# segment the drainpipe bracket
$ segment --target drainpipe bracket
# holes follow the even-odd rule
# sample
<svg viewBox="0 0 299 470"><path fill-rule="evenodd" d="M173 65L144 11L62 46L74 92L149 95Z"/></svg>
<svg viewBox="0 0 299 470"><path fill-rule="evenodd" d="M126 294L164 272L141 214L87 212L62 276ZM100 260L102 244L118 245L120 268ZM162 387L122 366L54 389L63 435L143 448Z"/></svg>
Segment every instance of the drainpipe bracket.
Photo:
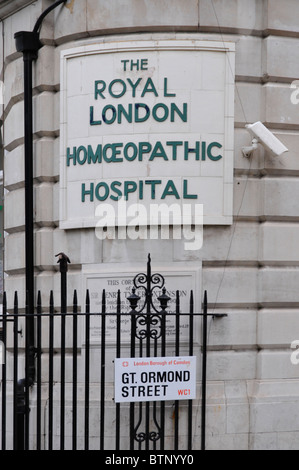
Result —
<svg viewBox="0 0 299 470"><path fill-rule="evenodd" d="M14 37L16 42L16 48L18 52L27 53L32 53L32 58L37 58L38 52L39 49L43 47L43 45L40 40L39 37L39 33L37 32L22 31L15 33Z"/></svg>

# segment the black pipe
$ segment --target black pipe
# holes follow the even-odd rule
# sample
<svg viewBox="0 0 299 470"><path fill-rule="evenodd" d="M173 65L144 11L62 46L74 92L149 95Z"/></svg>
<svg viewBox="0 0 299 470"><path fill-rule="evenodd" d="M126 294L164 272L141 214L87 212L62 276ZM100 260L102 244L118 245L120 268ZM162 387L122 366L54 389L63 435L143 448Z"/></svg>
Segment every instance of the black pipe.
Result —
<svg viewBox="0 0 299 470"><path fill-rule="evenodd" d="M26 292L28 311L28 316L26 316L26 333L28 336L29 353L28 357L29 385L33 384L35 375L34 356L34 319L33 315L34 307L34 242L33 235L34 231L33 208L33 148L32 87L32 63L37 57L37 51L42 46L39 40L38 34L27 32L20 32L15 34L16 44L17 50L23 53L24 69L24 152L25 174L25 264Z"/></svg>
<svg viewBox="0 0 299 470"><path fill-rule="evenodd" d="M58 0L41 14L32 32L24 31L17 32L14 36L16 43L16 50L23 53L24 69L24 154L25 176L25 264L26 292L28 300L28 312L27 325L29 349L29 382L31 386L34 382L35 374L34 356L35 352L34 343L34 320L33 316L34 306L34 217L33 194L33 114L32 91L32 65L38 56L38 50L43 47L39 37L39 33L43 20L47 14L59 5L66 2L68 0Z"/></svg>

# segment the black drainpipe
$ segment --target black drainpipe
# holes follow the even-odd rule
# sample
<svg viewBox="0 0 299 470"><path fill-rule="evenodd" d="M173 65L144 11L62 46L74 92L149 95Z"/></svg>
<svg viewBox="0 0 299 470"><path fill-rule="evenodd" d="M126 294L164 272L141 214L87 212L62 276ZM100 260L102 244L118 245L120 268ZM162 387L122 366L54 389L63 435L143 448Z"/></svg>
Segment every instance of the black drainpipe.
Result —
<svg viewBox="0 0 299 470"><path fill-rule="evenodd" d="M35 377L35 356L34 309L34 216L33 193L33 114L32 91L32 65L38 56L38 50L43 47L39 37L40 31L44 18L54 9L61 4L68 0L58 0L45 10L38 19L32 32L24 31L17 32L14 36L16 43L16 50L23 53L24 69L24 152L25 174L25 266L26 288L26 310L27 314L26 321L26 378L19 381L19 391L25 390L19 397L20 409L24 411L24 396L27 396L24 415L29 413L28 392L30 386L34 383ZM24 382L26 385L24 389Z"/></svg>

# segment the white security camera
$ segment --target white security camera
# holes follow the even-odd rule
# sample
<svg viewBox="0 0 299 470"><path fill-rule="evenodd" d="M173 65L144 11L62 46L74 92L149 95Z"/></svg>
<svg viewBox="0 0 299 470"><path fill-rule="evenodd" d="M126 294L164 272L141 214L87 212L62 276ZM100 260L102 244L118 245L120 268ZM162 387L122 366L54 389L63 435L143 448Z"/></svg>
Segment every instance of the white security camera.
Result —
<svg viewBox="0 0 299 470"><path fill-rule="evenodd" d="M251 124L246 125L247 130L249 131L253 139L253 143L252 147L244 147L243 152L244 156L250 156L251 152L257 147L256 143L260 143L271 152L276 156L278 156L285 152L289 151L280 140L259 121L257 123Z"/></svg>

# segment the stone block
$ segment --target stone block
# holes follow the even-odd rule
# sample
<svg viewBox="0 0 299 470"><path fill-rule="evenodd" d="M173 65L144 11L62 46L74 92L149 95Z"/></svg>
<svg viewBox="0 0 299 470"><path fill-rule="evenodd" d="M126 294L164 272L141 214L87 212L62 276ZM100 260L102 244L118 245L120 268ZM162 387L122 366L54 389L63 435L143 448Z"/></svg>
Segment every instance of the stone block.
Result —
<svg viewBox="0 0 299 470"><path fill-rule="evenodd" d="M286 308L296 306L298 306L297 288L299 280L299 269L296 267L266 267L259 270L259 301L260 305L268 308L273 307L281 307Z"/></svg>
<svg viewBox="0 0 299 470"><path fill-rule="evenodd" d="M276 432L265 432L261 433L251 433L250 436L250 450L256 451L275 450L279 450L278 445L278 433Z"/></svg>
<svg viewBox="0 0 299 470"><path fill-rule="evenodd" d="M296 20L299 14L299 6L297 0L286 0L282 2L278 0L268 0L268 6L267 11L268 15L267 24L265 24L265 27L272 32L277 34L281 33L286 35L292 33L299 33L299 26Z"/></svg>
<svg viewBox="0 0 299 470"><path fill-rule="evenodd" d="M49 181L53 181L54 177L53 169L55 160L57 156L54 149L55 140L45 137L34 142L34 177L40 182Z"/></svg>
<svg viewBox="0 0 299 470"><path fill-rule="evenodd" d="M41 295L42 307L44 310L49 312L49 307L50 293L53 288L53 270L44 271L40 271L36 273L35 282L35 286L36 292L40 291ZM43 260L47 257L47 265L46 264L43 266L47 267L48 264L50 268L50 262L55 263L55 259L54 261L50 259L50 252L52 247L50 242L50 250L42 254ZM44 335L46 336L49 332L47 329ZM57 300L57 305L59 305L59 299L55 299ZM44 339L42 345L46 344ZM42 243L39 245L42 246Z"/></svg>
<svg viewBox="0 0 299 470"><path fill-rule="evenodd" d="M277 128L277 127L294 129L298 129L299 121L299 115L297 106L292 103L291 98L293 90L289 84L268 83L264 85L265 113L265 121L270 130L272 125Z"/></svg>
<svg viewBox="0 0 299 470"><path fill-rule="evenodd" d="M5 54L6 58L12 59L18 54L16 50L16 46L14 36L15 33L21 31L32 31L34 27L35 21L35 17L37 20L37 16L33 14L33 6L29 6L26 10L21 10L11 15L5 19L4 37L5 45ZM35 7L35 11L40 10L40 6L36 8Z"/></svg>
<svg viewBox="0 0 299 470"><path fill-rule="evenodd" d="M259 226L255 223L249 223L237 222L231 226L222 227L215 231L213 226L203 226L203 242L201 250L192 250L186 249L185 240L181 231L182 240L173 240L174 261L187 260L195 260L197 259L210 262L215 261L238 261L255 262L258 252L258 234ZM199 239L199 227L197 236Z"/></svg>
<svg viewBox="0 0 299 470"><path fill-rule="evenodd" d="M235 123L240 127L241 125L245 127L245 124L249 123L253 123L257 121L264 121L264 105L265 101L264 92L264 88L261 84L253 83L238 82L236 85L237 89L235 96Z"/></svg>
<svg viewBox="0 0 299 470"><path fill-rule="evenodd" d="M6 189L11 190L19 188L24 186L24 145L19 145L14 150L10 151L4 151L4 165L5 169L4 176L4 185Z"/></svg>
<svg viewBox="0 0 299 470"><path fill-rule="evenodd" d="M4 215L5 213L4 226L6 231L11 232L18 230L25 225L25 197L24 188L20 188L13 191L8 192L5 199L5 208Z"/></svg>
<svg viewBox="0 0 299 470"><path fill-rule="evenodd" d="M254 80L259 80L262 75L262 49L263 41L261 38L244 35L245 36L239 36L236 45L236 64L235 73L236 77L244 79Z"/></svg>
<svg viewBox="0 0 299 470"><path fill-rule="evenodd" d="M258 312L257 326L258 324L257 333L257 344L263 348L290 348L291 343L295 340L299 340L299 324L297 312L295 309L263 309ZM289 351L290 356L293 351Z"/></svg>
<svg viewBox="0 0 299 470"><path fill-rule="evenodd" d="M232 380L241 380L243 379L248 380L256 378L256 352L252 351L208 351L207 358L207 380L227 380L228 376Z"/></svg>
<svg viewBox="0 0 299 470"><path fill-rule="evenodd" d="M260 238L260 253L259 258L261 262L268 265L273 264L297 265L299 261L299 249L298 245L299 227L297 223L281 222L266 222L261 225Z"/></svg>
<svg viewBox="0 0 299 470"><path fill-rule="evenodd" d="M53 166L53 176L57 179L59 178L60 170L60 141L59 137L55 139L53 145L53 158L52 162Z"/></svg>
<svg viewBox="0 0 299 470"><path fill-rule="evenodd" d="M20 305L24 306L25 304L25 278L22 273L21 275L7 276L5 277L4 282L4 289L7 293L7 308L11 311L13 311L14 301L14 294L17 290L19 297ZM6 267L5 268L5 272L7 272Z"/></svg>
<svg viewBox="0 0 299 470"><path fill-rule="evenodd" d="M273 433L273 429L276 432L283 432L298 431L299 408L298 401L287 403L267 403L251 405L250 416L251 427L254 433ZM272 444L273 446L273 439L271 439Z"/></svg>
<svg viewBox="0 0 299 470"><path fill-rule="evenodd" d="M250 308L251 305L255 307L258 300L257 294L258 284L258 271L255 267L250 268L238 267L204 267L203 272L203 289L208 291L208 303L214 308L218 308L243 307Z"/></svg>
<svg viewBox="0 0 299 470"><path fill-rule="evenodd" d="M83 231L79 230L63 231L59 229L56 229L53 234L54 238L54 250L55 254L61 252L61 251L67 253L71 260L72 265L77 265L93 263L101 263L102 259L102 242L95 237L95 233L93 229L87 229Z"/></svg>
<svg viewBox="0 0 299 470"><path fill-rule="evenodd" d="M35 222L40 226L53 226L53 185L50 183L43 183L35 187L35 203L36 209Z"/></svg>
<svg viewBox="0 0 299 470"><path fill-rule="evenodd" d="M49 136L54 137L55 126L54 123L54 101L56 93L48 92L43 92L35 97L33 100L34 112L34 118L33 125L34 132L38 137Z"/></svg>
<svg viewBox="0 0 299 470"><path fill-rule="evenodd" d="M233 309L213 309L208 311L211 313L227 313L226 317L219 318L215 317L208 320L209 341L209 346L216 349L225 349L254 348L256 344L256 317L257 315L255 310L248 310L240 311Z"/></svg>
<svg viewBox="0 0 299 470"><path fill-rule="evenodd" d="M55 84L54 81L54 72L55 68L53 67L55 51L55 47L45 45L40 49L37 61L35 62L33 76L33 87L38 89L40 92L45 91L49 91L53 89Z"/></svg>
<svg viewBox="0 0 299 470"><path fill-rule="evenodd" d="M226 408L225 404L218 403L220 404L212 404L214 405L207 404L206 413L206 420L209 424L207 429L207 433L212 435L219 434L225 434L226 428Z"/></svg>
<svg viewBox="0 0 299 470"><path fill-rule="evenodd" d="M219 0L212 2L208 0L199 0L200 11L199 15L200 19L200 26L204 28L217 28L218 33L220 27L222 31L227 30L243 30L248 34L253 31L260 30L263 28L263 3L258 0L243 0L241 4L238 0Z"/></svg>
<svg viewBox="0 0 299 470"><path fill-rule="evenodd" d="M224 390L226 402L228 404L241 404L248 403L248 399L247 382L243 380L239 380L233 381L234 380L230 381L225 381L224 384Z"/></svg>
<svg viewBox="0 0 299 470"><path fill-rule="evenodd" d="M24 105L23 100L22 102L18 102L12 106L6 118L4 132L4 145L6 150L10 151L12 150L22 143L24 138ZM19 125L15 125L16 122Z"/></svg>
<svg viewBox="0 0 299 470"><path fill-rule="evenodd" d="M288 38L277 36L269 36L263 40L263 75L267 77L272 81L286 81L298 79L299 43L299 38Z"/></svg>
<svg viewBox="0 0 299 470"><path fill-rule="evenodd" d="M53 125L55 136L58 136L60 132L60 120L61 122L60 115L60 93L58 92L56 92L53 97Z"/></svg>
<svg viewBox="0 0 299 470"><path fill-rule="evenodd" d="M290 451L291 450L296 451L294 450L299 450L299 432L284 432L282 433L277 433L277 448L280 450L286 450Z"/></svg>
<svg viewBox="0 0 299 470"><path fill-rule="evenodd" d="M5 244L6 248L4 251L5 267L5 272L13 271L16 273L25 268L25 252L24 248L25 244L25 236L24 232L18 232L9 235L5 240ZM17 290L17 283L16 286L13 290ZM21 289L20 294L21 296L22 291Z"/></svg>
<svg viewBox="0 0 299 470"><path fill-rule="evenodd" d="M263 350L258 353L257 358L257 378L264 380L275 379L298 379L299 375L299 366L292 364L291 359L291 354L295 351L289 347L289 350ZM295 336L294 339L298 339ZM294 332L294 337L296 334Z"/></svg>
<svg viewBox="0 0 299 470"><path fill-rule="evenodd" d="M237 218L248 219L255 219L259 218L262 213L262 202L263 186L260 180L254 178L248 177L236 177L234 184L234 214Z"/></svg>
<svg viewBox="0 0 299 470"><path fill-rule="evenodd" d="M7 112L8 111L7 106L12 106L14 103L23 99L24 87L24 64L23 59L24 58L20 57L8 63L5 69L4 76L5 87L4 90L4 104Z"/></svg>
<svg viewBox="0 0 299 470"><path fill-rule="evenodd" d="M53 185L53 222L57 227L59 224L59 220L60 200L60 189L59 182Z"/></svg>
<svg viewBox="0 0 299 470"><path fill-rule="evenodd" d="M299 194L299 187L297 178L274 178L264 178L264 216L268 218L274 220L278 218L290 220L298 217L298 210L297 201Z"/></svg>
<svg viewBox="0 0 299 470"><path fill-rule="evenodd" d="M129 3L123 0L116 0L113 4L108 6L104 0L87 0L87 28L90 34L96 34L104 30L115 31L126 29L136 30L142 28L152 29L158 27L171 27L172 30L178 28L189 28L197 29L198 25L198 0L188 0L188 8L185 8L184 0L166 0L162 1L156 0L131 0ZM101 12L100 16L97 12Z"/></svg>
<svg viewBox="0 0 299 470"><path fill-rule="evenodd" d="M35 234L35 265L41 270L51 269L54 263L53 244L53 231L50 229L44 228L39 230Z"/></svg>
<svg viewBox="0 0 299 470"><path fill-rule="evenodd" d="M245 434L249 432L249 407L247 402L242 404L233 404L227 405L226 409L227 421L227 433L236 435L241 434Z"/></svg>
<svg viewBox="0 0 299 470"><path fill-rule="evenodd" d="M87 15L87 0L80 0L80 2L73 0L70 1L60 9L56 9L54 12L54 37L55 41L59 44L67 39L69 41L75 38L86 37L87 35L86 31ZM99 18L98 11L96 17Z"/></svg>
<svg viewBox="0 0 299 470"><path fill-rule="evenodd" d="M209 450L223 451L234 450L241 450L245 451L248 450L248 433L244 434L230 434L232 435L224 434L219 434L213 435L207 434L206 439L206 449Z"/></svg>

